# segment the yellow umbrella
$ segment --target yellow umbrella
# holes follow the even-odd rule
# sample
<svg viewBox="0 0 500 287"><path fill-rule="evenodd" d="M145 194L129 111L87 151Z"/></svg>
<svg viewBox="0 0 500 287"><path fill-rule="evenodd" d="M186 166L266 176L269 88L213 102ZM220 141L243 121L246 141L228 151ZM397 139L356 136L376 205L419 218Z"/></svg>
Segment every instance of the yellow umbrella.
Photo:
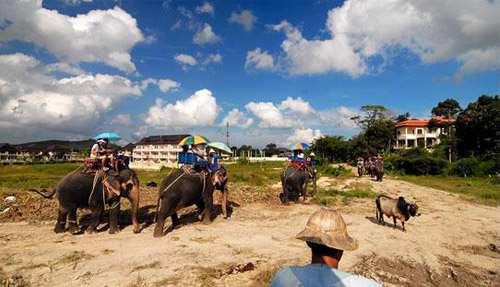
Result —
<svg viewBox="0 0 500 287"><path fill-rule="evenodd" d="M179 142L179 145L193 145L206 144L210 142L208 139L202 136L198 135L191 135L193 136L189 136L183 139Z"/></svg>

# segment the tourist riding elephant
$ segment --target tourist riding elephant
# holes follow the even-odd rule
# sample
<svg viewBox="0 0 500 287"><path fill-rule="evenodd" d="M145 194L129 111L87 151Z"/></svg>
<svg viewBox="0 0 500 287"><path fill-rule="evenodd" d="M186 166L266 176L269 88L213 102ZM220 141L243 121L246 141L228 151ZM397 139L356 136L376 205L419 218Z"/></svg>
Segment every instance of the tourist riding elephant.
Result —
<svg viewBox="0 0 500 287"><path fill-rule="evenodd" d="M164 228L165 220L170 216L174 227L180 224L177 211L185 207L196 205L200 212L199 219L206 223L210 222L212 214L214 185L212 176L216 176L216 173L201 172L188 172L180 169L172 172L165 177L162 182L159 189L159 195L157 209L157 222L154 231L154 237L160 237L164 235Z"/></svg>
<svg viewBox="0 0 500 287"><path fill-rule="evenodd" d="M90 208L91 212L91 225L85 230L89 233L95 232L99 224L106 204L110 206L109 212L110 224L109 232L111 235L120 231L117 225L120 208L120 198L125 196L131 202L132 210L133 233L137 233L141 230L137 220L137 214L139 203L139 181L135 172L130 169L121 170L117 176L114 171L109 171L107 174L102 171L98 171L101 176L88 175L83 173L79 169L64 177L56 186L53 190L51 194L45 194L46 190L39 191L32 189L31 190L50 200L57 193L59 204L57 221L54 230L56 233L65 232L66 220L68 216L68 229L72 234L79 233L79 228L77 222L77 208ZM113 191L120 194L119 197L111 195Z"/></svg>
<svg viewBox="0 0 500 287"><path fill-rule="evenodd" d="M227 181L228 177L227 170L224 166L220 165L222 166L216 171L215 172L214 176L212 176L212 183L215 189L216 190L220 190L222 194L222 204L221 202L222 211L224 219L227 219L228 216L227 211L227 200L228 194Z"/></svg>
<svg viewBox="0 0 500 287"><path fill-rule="evenodd" d="M289 203L289 200L293 200L294 202L298 202L299 197L303 196L304 202L306 198L306 191L307 185L310 179L314 180L313 181L313 191L314 197L316 194L316 169L311 166L305 166L304 169L298 169L294 165L289 165L281 175L281 179L283 191L280 195L280 201L286 205Z"/></svg>

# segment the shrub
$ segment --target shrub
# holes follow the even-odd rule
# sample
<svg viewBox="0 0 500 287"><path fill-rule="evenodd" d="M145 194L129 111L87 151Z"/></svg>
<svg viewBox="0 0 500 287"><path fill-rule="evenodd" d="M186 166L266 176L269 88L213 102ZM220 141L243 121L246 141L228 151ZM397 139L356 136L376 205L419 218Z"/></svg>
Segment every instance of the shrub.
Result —
<svg viewBox="0 0 500 287"><path fill-rule="evenodd" d="M434 175L443 173L443 171L447 166L447 161L441 158L435 156L424 149L418 149L414 149L401 151L388 157L386 164L386 168L403 174L424 175Z"/></svg>
<svg viewBox="0 0 500 287"><path fill-rule="evenodd" d="M237 163L240 164L249 164L250 162L250 160L246 157L240 157L239 159L238 157Z"/></svg>
<svg viewBox="0 0 500 287"><path fill-rule="evenodd" d="M495 174L498 170L497 163L493 160L481 161L474 157L466 157L468 158L463 158L453 163L450 173L455 175L467 177L465 176L483 176Z"/></svg>

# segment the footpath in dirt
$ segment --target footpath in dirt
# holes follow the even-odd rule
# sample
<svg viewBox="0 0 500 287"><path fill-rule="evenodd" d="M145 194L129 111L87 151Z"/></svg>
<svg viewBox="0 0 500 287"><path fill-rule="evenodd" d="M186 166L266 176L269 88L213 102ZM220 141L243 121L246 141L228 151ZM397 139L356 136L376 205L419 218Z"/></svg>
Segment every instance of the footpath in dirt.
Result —
<svg viewBox="0 0 500 287"><path fill-rule="evenodd" d="M204 225L195 221L196 215L189 214L180 219L187 223L162 238L153 238L154 225L145 227L141 234L133 234L131 225L125 228L118 234L111 235L106 232L78 235L52 233L53 221L36 224L20 223L0 223L0 271L9 276L19 286L259 286L267 284L278 267L293 264L307 264L311 254L305 243L293 238L305 225L309 216L320 207L312 204L294 204L287 206L253 203L234 208L231 218L225 220L219 215L212 224ZM372 199L354 199L346 206L334 207L342 213L351 236L357 239L360 247L356 251L344 253L339 269L365 275L389 286L500 286L500 208L481 205L442 191L391 179L375 182L368 178L354 179L347 180L371 183L373 191L393 196L404 195L409 201L417 201L423 215L408 222L406 232L392 228L392 224L382 226L375 223L375 206Z"/></svg>

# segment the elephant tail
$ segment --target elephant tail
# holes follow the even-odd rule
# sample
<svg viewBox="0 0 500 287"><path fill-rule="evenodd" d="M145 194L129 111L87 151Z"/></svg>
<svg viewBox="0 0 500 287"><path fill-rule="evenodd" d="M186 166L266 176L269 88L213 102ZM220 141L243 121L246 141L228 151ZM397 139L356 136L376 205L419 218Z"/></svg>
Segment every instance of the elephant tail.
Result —
<svg viewBox="0 0 500 287"><path fill-rule="evenodd" d="M28 190L34 192L47 199L52 199L55 193L56 193L56 189L53 189L52 193L48 194L47 195L48 191L46 189L42 189L42 191L39 191L35 189L30 189Z"/></svg>

